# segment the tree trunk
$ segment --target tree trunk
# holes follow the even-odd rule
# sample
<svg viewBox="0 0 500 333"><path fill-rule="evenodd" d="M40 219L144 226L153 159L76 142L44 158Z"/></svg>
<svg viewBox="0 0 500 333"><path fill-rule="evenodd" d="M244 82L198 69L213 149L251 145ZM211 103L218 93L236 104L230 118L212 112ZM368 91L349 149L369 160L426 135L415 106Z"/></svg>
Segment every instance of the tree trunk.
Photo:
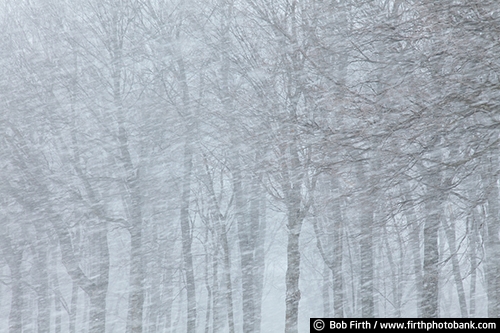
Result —
<svg viewBox="0 0 500 333"><path fill-rule="evenodd" d="M106 318L105 319L106 311L106 294L105 290L98 290L93 294L89 296L90 309L89 318L89 332L94 333L105 332Z"/></svg>
<svg viewBox="0 0 500 333"><path fill-rule="evenodd" d="M129 230L131 242L130 255L130 263L128 308L126 333L142 333L144 297L144 271L142 247L143 220L142 213L142 199L139 184L140 176L138 167L134 165L130 151L128 133L126 127L123 104L122 89L122 77L123 63L122 46L118 40L119 36L113 36L113 73L112 77L113 81L113 100L115 109L118 128L118 141L125 178L125 187L129 189L128 200L124 203L128 206Z"/></svg>
<svg viewBox="0 0 500 333"><path fill-rule="evenodd" d="M485 251L486 255L485 266L485 273L488 301L488 318L500 318L500 242L499 235L500 227L498 222L499 218L499 190L497 180L492 174L490 174L491 184L487 184L492 187L487 198L488 207L486 221ZM494 161L499 161L495 157Z"/></svg>
<svg viewBox="0 0 500 333"><path fill-rule="evenodd" d="M322 276L323 277L322 286L323 308L323 318L327 318L331 317L330 293L330 289L331 279L330 280L331 271L325 262L324 264Z"/></svg>
<svg viewBox="0 0 500 333"><path fill-rule="evenodd" d="M139 173L138 169L134 168L128 148L128 139L126 131L123 126L123 119L120 123L119 132L120 148L126 176L127 174L126 186L129 190L129 207L128 207L130 222L129 230L130 236L130 257L129 290L127 322L126 333L142 333L143 312L144 300L144 271L142 247L143 220L142 217L142 200L139 187Z"/></svg>
<svg viewBox="0 0 500 333"><path fill-rule="evenodd" d="M221 224L221 234L220 234L222 245L223 250L224 266L224 271L226 286L226 292L227 312L227 316L229 329L229 333L235 333L234 320L234 313L233 296L231 276L231 272L230 255L228 242L227 237L227 233L225 225Z"/></svg>
<svg viewBox="0 0 500 333"><path fill-rule="evenodd" d="M205 286L207 293L206 313L205 314L205 326L204 333L209 333L210 331L210 319L212 312L212 305L213 301L212 296L212 288L209 277L210 256L207 250L205 253Z"/></svg>
<svg viewBox="0 0 500 333"><path fill-rule="evenodd" d="M110 262L107 235L107 227L105 223L97 220L97 224L94 228L95 232L91 241L95 255L99 261L96 265L97 277L95 280L96 286L93 294L89 296L90 304L90 333L106 332L106 299L108 290L109 278L109 268Z"/></svg>
<svg viewBox="0 0 500 333"><path fill-rule="evenodd" d="M477 266L476 250L477 246L477 228L475 216L474 211L469 219L470 228L468 234L469 238L470 264L470 274L471 276L469 294L469 312L470 318L475 318L476 302L476 288Z"/></svg>
<svg viewBox="0 0 500 333"><path fill-rule="evenodd" d="M394 308L394 318L401 318L401 300L402 296L400 291L401 281L400 277L401 273L401 264L402 260L400 254L400 260L396 263L393 256L391 247L388 240L389 236L387 232L386 228L384 228L384 243L387 254L386 255L391 270L392 290L392 304Z"/></svg>
<svg viewBox="0 0 500 333"><path fill-rule="evenodd" d="M457 289L457 293L459 300L460 309L462 318L468 318L468 314L466 300L465 291L463 285L457 253L455 235L454 221L452 219L449 224L443 217L443 222L451 256L452 266L455 283ZM453 213L452 216L453 219Z"/></svg>
<svg viewBox="0 0 500 333"><path fill-rule="evenodd" d="M218 270L219 272L218 265L218 251L215 251L212 264L213 278L213 288L212 286L213 300L212 306L213 312L213 332L217 332L222 330L223 324L221 313L221 305L223 301L220 291L219 285Z"/></svg>
<svg viewBox="0 0 500 333"><path fill-rule="evenodd" d="M373 280L374 276L373 272L373 255L374 251L373 242L373 212L370 208L369 204L365 202L363 205L368 208L363 210L361 218L361 237L360 242L361 278L360 282L361 286L361 296L362 318L374 318L374 297Z"/></svg>
<svg viewBox="0 0 500 333"><path fill-rule="evenodd" d="M37 230L37 242L35 247L36 253L34 277L35 281L34 285L37 296L37 323L38 333L46 333L50 332L50 310L49 291L48 268L47 264L48 258L48 245L44 234L41 230Z"/></svg>
<svg viewBox="0 0 500 333"><path fill-rule="evenodd" d="M55 325L55 333L61 333L62 315L62 307L61 309L62 296L60 290L59 280L57 270L57 262L53 255L52 257L51 264L50 272L51 286L53 290L52 294L53 296L52 298L54 302L55 313L54 317Z"/></svg>
<svg viewBox="0 0 500 333"><path fill-rule="evenodd" d="M259 250L257 249L259 242L261 223L261 198L262 194L260 190L260 181L258 177L254 176L250 176L250 196L249 214L251 259L251 273L248 279L245 283L252 283L251 290L246 297L252 298L250 302L246 302L248 304L247 323L247 330L243 332L250 332L254 333L260 331L260 320L257 324L257 312L261 311L256 307L260 305L258 285L259 274L258 265L264 265L263 258L259 258L263 261L258 263L257 253ZM245 310L245 301L242 305ZM256 159L260 158L258 153ZM245 274L243 270L241 274Z"/></svg>
<svg viewBox="0 0 500 333"><path fill-rule="evenodd" d="M332 238L333 246L333 260L331 269L333 278L333 292L334 314L334 318L344 318L344 296L343 273L343 219L341 207L340 186L337 176L333 175L331 183L334 197L332 205L333 240Z"/></svg>
<svg viewBox="0 0 500 333"><path fill-rule="evenodd" d="M261 319L262 301L263 287L265 263L265 247L266 225L266 207L267 199L265 193L263 193L261 186L258 186L258 191L255 195L259 198L259 220L258 235L256 240L255 257L255 263L254 280L255 286L254 290L255 304L255 314L254 333L261 333Z"/></svg>
<svg viewBox="0 0 500 333"><path fill-rule="evenodd" d="M344 318L344 298L343 273L342 269L343 265L343 226L339 185L337 179L332 176L328 185L330 186L323 188L324 196L333 195L331 207L328 208L326 224L319 226L317 217L322 213L316 212L313 220L313 224L317 242L317 246L325 265L328 269L333 279L332 283L333 289L333 316L336 318ZM328 309L324 308L325 317L329 317L331 312L330 305L328 304ZM325 280L331 281L326 271L323 274ZM330 288L326 290L324 285L324 297L328 293ZM325 236L325 241L320 240ZM328 303L330 299L328 295ZM326 303L326 298L324 304Z"/></svg>
<svg viewBox="0 0 500 333"><path fill-rule="evenodd" d="M409 185L402 188L405 194L405 200L408 206L405 210L405 214L407 222L407 225L410 231L410 245L412 257L413 270L415 277L417 312L417 318L422 318L423 296L423 285L422 264L420 250L420 229L414 207L414 202L411 197Z"/></svg>
<svg viewBox="0 0 500 333"><path fill-rule="evenodd" d="M439 318L439 269L438 265L439 257L438 241L439 221L439 212L438 214L439 205L436 201L439 199L435 196L428 196L426 205L427 215L424 226L424 243L423 284L422 315L423 318Z"/></svg>
<svg viewBox="0 0 500 333"><path fill-rule="evenodd" d="M421 164L420 169L427 183L427 189L425 195L425 217L423 235L424 258L423 259L423 280L422 309L421 313L423 318L439 318L439 251L438 242L440 221L443 199L447 193L443 190L443 178L441 160L441 150L440 145L442 140L439 135L435 135L431 140L432 150L428 155L429 165Z"/></svg>
<svg viewBox="0 0 500 333"><path fill-rule="evenodd" d="M184 262L184 268L186 280L187 304L187 333L195 333L196 329L196 304L195 285L194 272L191 248L192 238L192 233L189 218L190 194L192 167L192 151L190 139L186 137L186 141L184 151L184 171L182 189L182 198L180 220L181 224L182 250Z"/></svg>
<svg viewBox="0 0 500 333"><path fill-rule="evenodd" d="M144 268L142 254L142 225L136 225L129 229L131 240L130 271L130 280L129 287L128 308L126 333L142 333L142 328L143 315L144 293L143 286L144 274L143 270Z"/></svg>
<svg viewBox="0 0 500 333"><path fill-rule="evenodd" d="M180 57L177 62L179 69L179 75L182 94L183 110L186 116L185 121L186 130L185 137L183 163L182 193L180 217L182 244L182 250L184 262L184 268L186 280L187 306L187 333L195 333L197 312L196 307L196 293L193 262L191 246L192 244L192 231L189 216L189 212L191 196L191 183L193 164L193 142L196 126L196 117L192 112L190 102L189 89L186 76L184 60Z"/></svg>
<svg viewBox="0 0 500 333"><path fill-rule="evenodd" d="M21 333L23 328L22 325L23 289L21 283L21 273L22 255L23 251L21 247L17 245L15 249L9 237L1 234L0 235L0 243L2 243L3 251L2 251L10 270L11 282L11 299L9 319L9 333Z"/></svg>
<svg viewBox="0 0 500 333"><path fill-rule="evenodd" d="M72 282L72 287L71 302L70 309L69 328L69 332L72 333L76 333L76 318L78 299L78 295L79 289L78 285L74 279Z"/></svg>
<svg viewBox="0 0 500 333"><path fill-rule="evenodd" d="M300 268L300 249L299 242L302 224L312 202L311 200L301 208L303 202L301 193L302 179L295 174L301 172L300 168L303 167L300 162L297 145L294 138L292 142L288 144L288 154L282 149L283 157L289 155L289 161L282 160L282 174L284 181L282 186L285 197L287 212L287 228L288 234L287 251L286 290L285 302L286 306L285 315L285 333L298 333L298 328L299 303L301 298L301 293L299 288ZM292 119L296 120L296 103L291 107L292 115Z"/></svg>
<svg viewBox="0 0 500 333"><path fill-rule="evenodd" d="M373 318L375 309L374 304L374 288L373 284L374 276L374 263L373 230L374 226L373 219L374 210L369 191L365 187L370 186L366 176L366 170L370 167L364 165L364 161L360 161L357 166L358 180L360 187L366 189L361 194L360 202L362 206L359 217L360 221L359 225L360 229L360 284L361 314L363 318Z"/></svg>
<svg viewBox="0 0 500 333"><path fill-rule="evenodd" d="M299 242L301 225L301 221L298 221L297 218L289 213L288 220L289 220L287 248L287 259L286 282L286 312L285 333L298 333L298 319L299 303L301 296L299 288L300 266L300 253Z"/></svg>
<svg viewBox="0 0 500 333"><path fill-rule="evenodd" d="M255 304L254 301L254 279L253 275L254 271L255 229L246 218L244 201L242 185L242 178L239 159L239 153L235 150L233 154L234 164L233 162L234 191L234 202L238 229L238 233L242 279L243 322L243 333L249 333L254 332Z"/></svg>
<svg viewBox="0 0 500 333"><path fill-rule="evenodd" d="M165 327L165 332L171 332L172 322L172 305L174 296L173 293L174 288L173 283L174 283L173 278L174 273L170 262L166 264L167 268L162 272L163 276L164 286L164 292L161 296L161 300L162 300L160 309L160 323L162 323L162 327Z"/></svg>
<svg viewBox="0 0 500 333"><path fill-rule="evenodd" d="M344 318L344 297L343 274L343 232L341 228L343 227L339 226L340 229L334 231L333 240L334 238L334 251L333 268L332 272L333 276L333 293L334 315L335 318ZM343 223L339 220L338 225L340 225Z"/></svg>

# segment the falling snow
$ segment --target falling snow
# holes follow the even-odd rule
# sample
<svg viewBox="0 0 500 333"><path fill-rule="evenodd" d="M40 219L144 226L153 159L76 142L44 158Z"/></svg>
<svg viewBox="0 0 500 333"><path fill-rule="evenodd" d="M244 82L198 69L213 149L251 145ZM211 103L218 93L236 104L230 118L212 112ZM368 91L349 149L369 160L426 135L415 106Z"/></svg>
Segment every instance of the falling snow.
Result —
<svg viewBox="0 0 500 333"><path fill-rule="evenodd" d="M311 317L500 317L500 121L499 56L500 3L491 0L451 1L185 0L2 0L0 12L0 332L127 332L231 332L308 332Z"/></svg>

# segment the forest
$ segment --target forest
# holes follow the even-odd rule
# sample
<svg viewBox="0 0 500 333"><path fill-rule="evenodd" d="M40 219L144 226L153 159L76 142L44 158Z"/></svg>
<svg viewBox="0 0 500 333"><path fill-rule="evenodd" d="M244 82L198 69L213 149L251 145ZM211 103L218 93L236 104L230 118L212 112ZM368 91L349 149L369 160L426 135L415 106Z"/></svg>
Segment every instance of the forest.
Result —
<svg viewBox="0 0 500 333"><path fill-rule="evenodd" d="M500 317L500 1L486 0L0 0L0 332L11 333L151 333L155 332L222 333L308 332L310 317L401 318Z"/></svg>

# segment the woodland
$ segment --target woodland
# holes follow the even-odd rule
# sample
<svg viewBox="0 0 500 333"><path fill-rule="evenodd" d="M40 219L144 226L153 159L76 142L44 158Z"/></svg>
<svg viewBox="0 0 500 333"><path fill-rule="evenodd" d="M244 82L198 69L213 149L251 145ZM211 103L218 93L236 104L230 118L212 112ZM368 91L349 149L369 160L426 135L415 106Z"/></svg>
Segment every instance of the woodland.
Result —
<svg viewBox="0 0 500 333"><path fill-rule="evenodd" d="M204 332L213 333L307 332L310 318L500 317L500 2L489 0L205 0L0 0L0 333Z"/></svg>

